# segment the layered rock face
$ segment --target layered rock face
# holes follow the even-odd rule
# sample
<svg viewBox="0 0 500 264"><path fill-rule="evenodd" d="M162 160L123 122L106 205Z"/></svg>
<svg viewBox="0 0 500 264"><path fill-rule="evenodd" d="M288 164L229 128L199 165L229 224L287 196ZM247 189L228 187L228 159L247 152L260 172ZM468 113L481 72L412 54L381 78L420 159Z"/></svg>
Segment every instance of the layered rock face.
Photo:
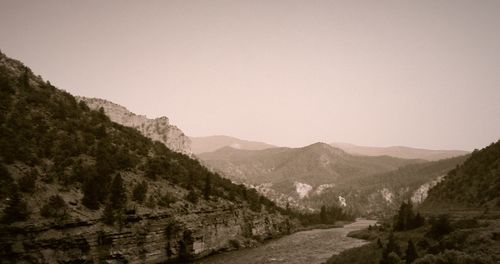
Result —
<svg viewBox="0 0 500 264"><path fill-rule="evenodd" d="M262 240L278 237L294 231L296 224L287 217L277 214L257 213L241 208L224 208L206 211L194 211L181 215L172 215L168 213L146 214L140 215L128 214L122 229L101 225L97 220L78 221L55 223L49 225L29 226L8 226L2 228L0 239L0 263L18 263L23 261L31 263L53 263L57 262L72 263L162 263L170 261L185 260L199 258L216 252L251 246Z"/></svg>
<svg viewBox="0 0 500 264"><path fill-rule="evenodd" d="M171 150L189 155L191 154L191 141L180 129L175 126L170 124L168 117L161 117L153 119L149 119L143 115L137 115L131 112L126 108L122 106L103 99L80 97L76 97L78 101L83 101L92 109L98 110L101 106L106 114L112 121L122 125L135 128L148 138L162 142Z"/></svg>

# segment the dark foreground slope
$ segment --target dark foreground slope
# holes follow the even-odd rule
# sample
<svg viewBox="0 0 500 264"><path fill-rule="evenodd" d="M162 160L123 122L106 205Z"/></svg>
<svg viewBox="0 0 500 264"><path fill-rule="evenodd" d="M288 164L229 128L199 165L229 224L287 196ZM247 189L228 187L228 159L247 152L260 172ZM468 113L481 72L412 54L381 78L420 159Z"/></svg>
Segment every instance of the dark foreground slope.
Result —
<svg viewBox="0 0 500 264"><path fill-rule="evenodd" d="M255 192L212 173L188 156L171 151L162 144L148 139L135 130L114 123L101 111L90 110L85 103L78 103L73 96L56 88L35 75L20 62L10 59L0 53L0 208L1 212L0 239L0 258L3 263L27 261L33 263L118 261L123 262L160 262L198 257L219 251L249 245L255 241L285 234L293 230L293 221L279 212L279 208Z"/></svg>

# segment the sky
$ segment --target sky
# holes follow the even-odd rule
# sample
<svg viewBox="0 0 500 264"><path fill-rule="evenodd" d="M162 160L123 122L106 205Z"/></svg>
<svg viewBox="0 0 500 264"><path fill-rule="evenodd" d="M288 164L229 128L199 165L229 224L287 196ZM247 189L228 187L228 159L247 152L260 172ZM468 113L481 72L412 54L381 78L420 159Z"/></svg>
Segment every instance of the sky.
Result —
<svg viewBox="0 0 500 264"><path fill-rule="evenodd" d="M318 142L343 142L373 146L389 146L400 145L436 149L457 149L470 150L483 147L500 138L500 1L320 1L268 0L236 1L203 0L159 1L48 1L0 0L0 51L23 62L35 72L59 88L76 95L103 98L125 106L135 114L143 114L151 118L166 116L189 136L226 135L278 145L296 147Z"/></svg>

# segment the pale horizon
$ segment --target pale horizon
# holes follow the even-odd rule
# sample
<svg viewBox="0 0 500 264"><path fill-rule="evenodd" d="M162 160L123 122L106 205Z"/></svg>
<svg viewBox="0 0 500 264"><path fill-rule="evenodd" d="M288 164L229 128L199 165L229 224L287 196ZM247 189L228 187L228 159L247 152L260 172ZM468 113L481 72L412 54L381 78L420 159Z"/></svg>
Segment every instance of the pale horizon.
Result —
<svg viewBox="0 0 500 264"><path fill-rule="evenodd" d="M344 142L357 145L378 147L401 146L430 149L470 150L483 148L500 138L500 1L422 1L405 3L394 1L364 2L338 1L167 1L132 2L126 1L4 1L0 2L0 50L8 56L19 60L56 86L75 95L102 98L124 106L132 112L152 118L166 116L187 135L194 137L224 135L286 147L299 147L318 142Z"/></svg>

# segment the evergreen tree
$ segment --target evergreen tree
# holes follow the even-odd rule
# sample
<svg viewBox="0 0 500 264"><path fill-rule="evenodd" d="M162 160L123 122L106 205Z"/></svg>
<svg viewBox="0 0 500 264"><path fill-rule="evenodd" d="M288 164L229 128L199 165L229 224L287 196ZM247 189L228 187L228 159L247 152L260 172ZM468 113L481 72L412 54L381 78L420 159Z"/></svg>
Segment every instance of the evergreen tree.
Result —
<svg viewBox="0 0 500 264"><path fill-rule="evenodd" d="M118 210L124 209L126 202L127 198L126 194L126 190L122 179L121 174L118 173L114 178L112 183L111 186L111 191L109 200L113 209Z"/></svg>
<svg viewBox="0 0 500 264"><path fill-rule="evenodd" d="M103 211L103 215L102 219L104 223L109 225L113 225L115 221L115 211L112 206L111 202L108 201Z"/></svg>
<svg viewBox="0 0 500 264"><path fill-rule="evenodd" d="M320 222L322 223L326 223L327 219L326 207L324 204L322 207L321 205L320 214Z"/></svg>
<svg viewBox="0 0 500 264"><path fill-rule="evenodd" d="M383 245L379 237L377 240L377 245L379 248L383 248Z"/></svg>
<svg viewBox="0 0 500 264"><path fill-rule="evenodd" d="M14 188L10 197L7 203L7 207L4 210L4 214L1 222L8 223L12 223L18 221L23 221L27 219L29 215L28 207L26 203L22 198L17 188Z"/></svg>
<svg viewBox="0 0 500 264"><path fill-rule="evenodd" d="M134 188L132 196L132 200L136 201L140 203L141 203L145 200L148 188L148 186L147 182L143 180L142 182L137 184Z"/></svg>
<svg viewBox="0 0 500 264"><path fill-rule="evenodd" d="M196 204L198 200L198 196L195 191L195 190L191 188L189 191L188 195L186 197L187 200L194 204Z"/></svg>
<svg viewBox="0 0 500 264"><path fill-rule="evenodd" d="M62 218L66 216L67 210L67 206L64 200L61 196L57 195L55 195L50 197L48 202L42 207L41 211L41 215L45 217L49 217Z"/></svg>
<svg viewBox="0 0 500 264"><path fill-rule="evenodd" d="M20 191L27 193L33 193L35 190L36 186L36 182L37 176L35 170L31 171L27 174L20 178L18 184Z"/></svg>
<svg viewBox="0 0 500 264"><path fill-rule="evenodd" d="M126 195L126 190L124 186L121 174L118 173L114 178L111 187L111 192L107 203L105 208L103 212L103 220L106 224L113 225L117 220L121 227L121 225L127 198Z"/></svg>
<svg viewBox="0 0 500 264"><path fill-rule="evenodd" d="M389 256L393 253L398 256L401 256L401 251L399 245L396 240L394 236L394 234L391 230L388 240L387 244L383 250L382 254L382 258L379 263L382 264L387 264L392 263Z"/></svg>
<svg viewBox="0 0 500 264"><path fill-rule="evenodd" d="M418 254L415 246L411 238L408 241L407 251L406 249L405 259L407 264L410 264L418 258Z"/></svg>
<svg viewBox="0 0 500 264"><path fill-rule="evenodd" d="M210 196L211 190L212 187L210 174L207 174L205 180L204 192L203 192L205 200L208 200Z"/></svg>
<svg viewBox="0 0 500 264"><path fill-rule="evenodd" d="M82 199L82 204L88 208L94 210L95 210L99 209L100 195L100 191L99 191L102 187L97 180L96 177L89 177L85 182L83 186L83 191L84 195Z"/></svg>
<svg viewBox="0 0 500 264"><path fill-rule="evenodd" d="M423 226L425 223L425 218L418 212L415 216L412 222L412 226L413 228L417 228Z"/></svg>
<svg viewBox="0 0 500 264"><path fill-rule="evenodd" d="M420 227L424 224L425 220L419 213L415 214L413 211L413 206L411 201L402 203L394 220L393 229L396 231L401 231L408 230Z"/></svg>

